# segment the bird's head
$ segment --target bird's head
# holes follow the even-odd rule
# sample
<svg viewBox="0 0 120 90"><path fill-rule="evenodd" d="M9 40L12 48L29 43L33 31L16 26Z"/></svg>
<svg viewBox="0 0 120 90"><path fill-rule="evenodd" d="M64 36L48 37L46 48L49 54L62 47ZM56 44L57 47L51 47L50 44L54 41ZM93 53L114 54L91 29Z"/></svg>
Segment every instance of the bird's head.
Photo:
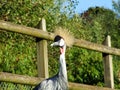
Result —
<svg viewBox="0 0 120 90"><path fill-rule="evenodd" d="M65 45L65 41L64 40L60 35L56 35L54 39L54 43L51 44L51 46L56 46L61 47Z"/></svg>
<svg viewBox="0 0 120 90"><path fill-rule="evenodd" d="M50 45L53 46L60 46L58 47L66 46L71 47L72 46L74 42L74 38L70 31L64 28L58 27L57 29L56 27L55 34L54 43Z"/></svg>

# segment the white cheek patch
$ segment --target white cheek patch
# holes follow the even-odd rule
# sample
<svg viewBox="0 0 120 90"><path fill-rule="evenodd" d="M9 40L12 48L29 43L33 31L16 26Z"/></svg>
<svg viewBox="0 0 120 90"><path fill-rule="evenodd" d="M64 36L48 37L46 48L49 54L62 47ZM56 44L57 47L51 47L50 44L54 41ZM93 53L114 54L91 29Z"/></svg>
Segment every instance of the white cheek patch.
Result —
<svg viewBox="0 0 120 90"><path fill-rule="evenodd" d="M59 43L60 46L64 46L65 42L62 38Z"/></svg>

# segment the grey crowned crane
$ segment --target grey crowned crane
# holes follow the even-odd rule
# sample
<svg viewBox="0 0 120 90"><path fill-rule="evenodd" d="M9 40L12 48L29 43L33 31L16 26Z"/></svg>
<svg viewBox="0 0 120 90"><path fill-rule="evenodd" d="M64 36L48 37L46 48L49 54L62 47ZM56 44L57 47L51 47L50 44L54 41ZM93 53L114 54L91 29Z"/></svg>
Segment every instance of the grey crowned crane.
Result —
<svg viewBox="0 0 120 90"><path fill-rule="evenodd" d="M67 74L66 65L65 56L66 46L71 46L73 44L74 40L73 36L69 34L68 30L64 29L63 30L60 26L58 29L57 27L55 34L56 32L56 35L54 39L54 43L51 44L52 47L55 46L59 47L60 49L59 65L59 72L54 76L50 78L44 80L33 89L34 90L68 90L68 85Z"/></svg>

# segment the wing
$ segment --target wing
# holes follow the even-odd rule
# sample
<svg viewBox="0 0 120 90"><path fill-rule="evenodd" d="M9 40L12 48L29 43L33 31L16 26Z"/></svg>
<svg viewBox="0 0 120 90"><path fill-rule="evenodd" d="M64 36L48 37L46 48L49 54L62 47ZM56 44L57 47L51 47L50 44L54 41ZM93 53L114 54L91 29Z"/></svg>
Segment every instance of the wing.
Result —
<svg viewBox="0 0 120 90"><path fill-rule="evenodd" d="M61 79L58 75L55 75L54 77L47 79L43 81L32 90L67 90L67 84L68 83L64 82L64 78L62 81L62 77Z"/></svg>
<svg viewBox="0 0 120 90"><path fill-rule="evenodd" d="M54 90L54 88L53 81L49 79L48 81L48 79L41 82L41 83L36 86L33 90Z"/></svg>

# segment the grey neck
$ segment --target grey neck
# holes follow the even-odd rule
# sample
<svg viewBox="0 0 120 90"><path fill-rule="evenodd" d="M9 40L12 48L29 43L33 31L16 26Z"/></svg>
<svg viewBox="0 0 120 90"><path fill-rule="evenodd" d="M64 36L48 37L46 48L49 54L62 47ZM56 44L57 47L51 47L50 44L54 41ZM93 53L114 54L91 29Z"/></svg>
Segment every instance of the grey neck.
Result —
<svg viewBox="0 0 120 90"><path fill-rule="evenodd" d="M59 52L61 52L59 62L60 62L59 75L62 75L65 79L66 81L67 79L67 75L66 64L65 57L66 45L63 46L59 48L63 50Z"/></svg>

